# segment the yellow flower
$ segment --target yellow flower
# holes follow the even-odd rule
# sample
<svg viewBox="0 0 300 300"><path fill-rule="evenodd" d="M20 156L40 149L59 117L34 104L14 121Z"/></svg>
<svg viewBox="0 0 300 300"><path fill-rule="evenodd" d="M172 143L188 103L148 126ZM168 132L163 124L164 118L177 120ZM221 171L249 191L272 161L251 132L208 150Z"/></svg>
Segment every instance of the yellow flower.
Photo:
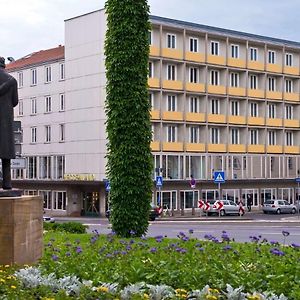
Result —
<svg viewBox="0 0 300 300"><path fill-rule="evenodd" d="M247 299L250 300L261 300L261 297L258 295L251 295L253 296L248 296Z"/></svg>
<svg viewBox="0 0 300 300"><path fill-rule="evenodd" d="M108 292L108 288L103 286L99 287L97 289L98 292L102 292L107 293Z"/></svg>
<svg viewBox="0 0 300 300"><path fill-rule="evenodd" d="M6 265L3 267L8 268L10 267L10 265Z"/></svg>
<svg viewBox="0 0 300 300"><path fill-rule="evenodd" d="M211 300L217 300L218 298L216 296L210 295L206 295L206 299Z"/></svg>
<svg viewBox="0 0 300 300"><path fill-rule="evenodd" d="M16 289L16 286L12 285L11 287L12 289Z"/></svg>
<svg viewBox="0 0 300 300"><path fill-rule="evenodd" d="M143 299L149 299L149 295L145 293L144 293L143 297L145 298Z"/></svg>
<svg viewBox="0 0 300 300"><path fill-rule="evenodd" d="M3 282L4 284L5 280L1 278L0 278L0 282Z"/></svg>

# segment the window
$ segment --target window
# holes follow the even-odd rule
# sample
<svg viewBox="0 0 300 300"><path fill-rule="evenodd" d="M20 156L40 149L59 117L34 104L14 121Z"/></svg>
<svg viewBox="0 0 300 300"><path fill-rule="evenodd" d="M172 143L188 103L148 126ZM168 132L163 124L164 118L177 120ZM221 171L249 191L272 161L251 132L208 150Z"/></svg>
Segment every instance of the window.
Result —
<svg viewBox="0 0 300 300"><path fill-rule="evenodd" d="M213 85L219 85L219 71L215 70L211 70L210 73L210 84Z"/></svg>
<svg viewBox="0 0 300 300"><path fill-rule="evenodd" d="M268 63L271 64L275 64L276 62L276 55L275 51L269 50L268 53Z"/></svg>
<svg viewBox="0 0 300 300"><path fill-rule="evenodd" d="M18 72L18 88L24 87L23 86L23 72Z"/></svg>
<svg viewBox="0 0 300 300"><path fill-rule="evenodd" d="M149 98L149 102L151 110L155 109L154 108L154 97L153 93L150 93L148 94Z"/></svg>
<svg viewBox="0 0 300 300"><path fill-rule="evenodd" d="M268 118L274 119L275 117L276 119L276 105L271 103L268 103Z"/></svg>
<svg viewBox="0 0 300 300"><path fill-rule="evenodd" d="M288 131L285 133L286 141L286 146L293 146L294 144L294 140L293 136L294 138L294 133L290 131Z"/></svg>
<svg viewBox="0 0 300 300"><path fill-rule="evenodd" d="M174 95L168 95L167 98L167 111L171 111L173 112L177 110L177 97Z"/></svg>
<svg viewBox="0 0 300 300"><path fill-rule="evenodd" d="M39 158L39 178L42 179L50 179L52 178L51 173L51 156L44 156L40 157Z"/></svg>
<svg viewBox="0 0 300 300"><path fill-rule="evenodd" d="M36 143L37 141L37 127L31 127L31 143Z"/></svg>
<svg viewBox="0 0 300 300"><path fill-rule="evenodd" d="M235 59L239 58L239 46L237 45L233 45L232 43L231 48L231 57L233 58L237 58Z"/></svg>
<svg viewBox="0 0 300 300"><path fill-rule="evenodd" d="M52 209L52 192L50 191L39 191L39 193L42 197L43 201L43 207L46 209Z"/></svg>
<svg viewBox="0 0 300 300"><path fill-rule="evenodd" d="M249 104L250 108L250 116L253 117L258 117L258 104L254 102L250 102Z"/></svg>
<svg viewBox="0 0 300 300"><path fill-rule="evenodd" d="M211 113L214 114L219 114L220 112L220 101L217 99L211 99L210 104L211 102Z"/></svg>
<svg viewBox="0 0 300 300"><path fill-rule="evenodd" d="M230 75L230 86L233 87L239 87L239 73L237 73L231 72Z"/></svg>
<svg viewBox="0 0 300 300"><path fill-rule="evenodd" d="M51 142L51 127L50 125L46 125L45 128L45 142L47 143Z"/></svg>
<svg viewBox="0 0 300 300"><path fill-rule="evenodd" d="M176 142L177 140L177 130L176 126L172 125L168 125L170 126L167 126L167 142Z"/></svg>
<svg viewBox="0 0 300 300"><path fill-rule="evenodd" d="M237 128L232 128L231 131L231 144L239 144L239 129Z"/></svg>
<svg viewBox="0 0 300 300"><path fill-rule="evenodd" d="M174 34L167 34L167 48L170 48L175 49L176 47L176 35Z"/></svg>
<svg viewBox="0 0 300 300"><path fill-rule="evenodd" d="M36 98L31 98L31 114L33 115L37 114L37 102Z"/></svg>
<svg viewBox="0 0 300 300"><path fill-rule="evenodd" d="M220 133L219 128L211 128L210 134L211 133L210 139L212 144L219 144Z"/></svg>
<svg viewBox="0 0 300 300"><path fill-rule="evenodd" d="M257 145L258 143L258 130L254 129L253 129L251 130L250 131L250 141L249 141L251 145Z"/></svg>
<svg viewBox="0 0 300 300"><path fill-rule="evenodd" d="M18 116L23 116L24 111L23 110L23 101L24 100L20 99L18 105Z"/></svg>
<svg viewBox="0 0 300 300"><path fill-rule="evenodd" d="M190 108L189 112L194 113L199 113L200 108L200 104L199 99L198 97L190 97Z"/></svg>
<svg viewBox="0 0 300 300"><path fill-rule="evenodd" d="M291 105L286 105L285 108L285 119L289 119L289 120L293 119L293 106Z"/></svg>
<svg viewBox="0 0 300 300"><path fill-rule="evenodd" d="M54 194L53 199L53 209L60 210L66 210L67 203L67 199L66 192L64 191L54 191L53 194Z"/></svg>
<svg viewBox="0 0 300 300"><path fill-rule="evenodd" d="M285 82L285 92L288 93L293 93L293 81L289 79L286 79Z"/></svg>
<svg viewBox="0 0 300 300"><path fill-rule="evenodd" d="M268 131L268 145L276 145L276 132L274 131Z"/></svg>
<svg viewBox="0 0 300 300"><path fill-rule="evenodd" d="M59 124L59 141L61 142L65 141L65 124Z"/></svg>
<svg viewBox="0 0 300 300"><path fill-rule="evenodd" d="M47 113L51 112L52 108L52 103L51 103L52 101L51 96L46 96L45 99L45 113Z"/></svg>
<svg viewBox="0 0 300 300"><path fill-rule="evenodd" d="M250 60L253 61L257 61L258 59L258 49L256 48L251 47L250 50Z"/></svg>
<svg viewBox="0 0 300 300"><path fill-rule="evenodd" d="M153 34L152 31L148 31L148 39L149 45L152 45L152 39L153 41L152 34Z"/></svg>
<svg viewBox="0 0 300 300"><path fill-rule="evenodd" d="M28 157L27 160L27 178L32 179L36 179L37 175L37 157Z"/></svg>
<svg viewBox="0 0 300 300"><path fill-rule="evenodd" d="M287 66L291 66L289 67L293 66L293 55L289 53L286 53L285 56L285 65Z"/></svg>
<svg viewBox="0 0 300 300"><path fill-rule="evenodd" d="M48 83L52 81L51 66L46 66L45 69L45 82Z"/></svg>
<svg viewBox="0 0 300 300"><path fill-rule="evenodd" d="M250 83L249 81L250 85L250 89L257 89L258 85L257 84L257 75L250 75Z"/></svg>
<svg viewBox="0 0 300 300"><path fill-rule="evenodd" d="M31 69L31 85L36 85L37 83L37 70L35 69Z"/></svg>
<svg viewBox="0 0 300 300"><path fill-rule="evenodd" d="M64 178L65 168L65 157L63 156L54 156L53 159L53 179L62 179Z"/></svg>
<svg viewBox="0 0 300 300"><path fill-rule="evenodd" d="M268 90L271 91L276 91L276 78L272 77L268 77Z"/></svg>
<svg viewBox="0 0 300 300"><path fill-rule="evenodd" d="M213 41L211 41L211 50L210 48L211 52L211 55L215 55L218 56L219 54L219 42Z"/></svg>
<svg viewBox="0 0 300 300"><path fill-rule="evenodd" d="M148 65L149 69L148 72L148 76L149 78L153 78L154 66L152 62L149 62Z"/></svg>
<svg viewBox="0 0 300 300"><path fill-rule="evenodd" d="M60 64L59 65L59 80L64 80L65 78L65 65L66 64L62 63Z"/></svg>
<svg viewBox="0 0 300 300"><path fill-rule="evenodd" d="M190 129L190 143L199 143L199 127L193 126L191 126Z"/></svg>
<svg viewBox="0 0 300 300"><path fill-rule="evenodd" d="M231 102L231 107L230 105L231 109L231 115L236 116L240 115L239 114L239 101L233 100Z"/></svg>
<svg viewBox="0 0 300 300"><path fill-rule="evenodd" d="M189 78L191 83L198 83L198 72L199 72L198 68L194 67L190 67L190 74Z"/></svg>
<svg viewBox="0 0 300 300"><path fill-rule="evenodd" d="M64 111L65 109L65 94L60 94L59 97L59 111Z"/></svg>
<svg viewBox="0 0 300 300"><path fill-rule="evenodd" d="M198 52L198 39L196 38L192 38L192 36L189 40L190 43L189 44L190 47L189 48L190 52Z"/></svg>
<svg viewBox="0 0 300 300"><path fill-rule="evenodd" d="M176 80L176 66L174 65L167 65L167 80Z"/></svg>

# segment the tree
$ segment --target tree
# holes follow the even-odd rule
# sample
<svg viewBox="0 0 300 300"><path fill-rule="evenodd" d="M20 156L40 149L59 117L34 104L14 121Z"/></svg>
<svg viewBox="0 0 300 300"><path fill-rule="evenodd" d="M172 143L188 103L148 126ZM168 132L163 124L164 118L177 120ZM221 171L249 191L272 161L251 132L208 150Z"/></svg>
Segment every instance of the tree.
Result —
<svg viewBox="0 0 300 300"><path fill-rule="evenodd" d="M124 237L132 235L140 236L147 232L152 185L152 158L150 146L151 138L150 106L148 95L148 86L147 82L149 50L149 7L146 0L107 0L105 5L107 17L107 28L105 44L106 66L106 110L107 118L106 127L108 138L107 171L111 186L110 199L112 229L119 235Z"/></svg>

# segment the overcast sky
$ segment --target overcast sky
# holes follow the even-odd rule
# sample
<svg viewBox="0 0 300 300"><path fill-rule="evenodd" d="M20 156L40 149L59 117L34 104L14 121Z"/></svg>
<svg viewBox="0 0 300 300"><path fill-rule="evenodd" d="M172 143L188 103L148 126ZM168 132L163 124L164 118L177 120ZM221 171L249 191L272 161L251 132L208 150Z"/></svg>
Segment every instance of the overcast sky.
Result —
<svg viewBox="0 0 300 300"><path fill-rule="evenodd" d="M151 14L161 16L208 25L286 39L300 42L300 0L216 0L212 1L206 0L148 0L151 10ZM17 59L36 51L55 47L60 44L64 44L64 20L72 17L103 8L106 0L0 0L1 13L0 22L0 56L6 57L11 56Z"/></svg>

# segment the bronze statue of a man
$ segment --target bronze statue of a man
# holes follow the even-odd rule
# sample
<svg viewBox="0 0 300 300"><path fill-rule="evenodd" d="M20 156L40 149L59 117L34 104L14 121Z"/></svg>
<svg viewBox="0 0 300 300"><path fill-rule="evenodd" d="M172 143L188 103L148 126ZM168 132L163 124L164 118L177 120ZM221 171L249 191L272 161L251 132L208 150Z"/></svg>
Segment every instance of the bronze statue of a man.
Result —
<svg viewBox="0 0 300 300"><path fill-rule="evenodd" d="M5 70L5 59L2 57L0 57L0 157L2 161L2 173L3 175L2 188L6 190L12 189L11 180L11 173L10 160L15 157L15 146L14 142L13 121L14 118L13 109L18 103L18 97L17 82L15 78L8 74Z"/></svg>

